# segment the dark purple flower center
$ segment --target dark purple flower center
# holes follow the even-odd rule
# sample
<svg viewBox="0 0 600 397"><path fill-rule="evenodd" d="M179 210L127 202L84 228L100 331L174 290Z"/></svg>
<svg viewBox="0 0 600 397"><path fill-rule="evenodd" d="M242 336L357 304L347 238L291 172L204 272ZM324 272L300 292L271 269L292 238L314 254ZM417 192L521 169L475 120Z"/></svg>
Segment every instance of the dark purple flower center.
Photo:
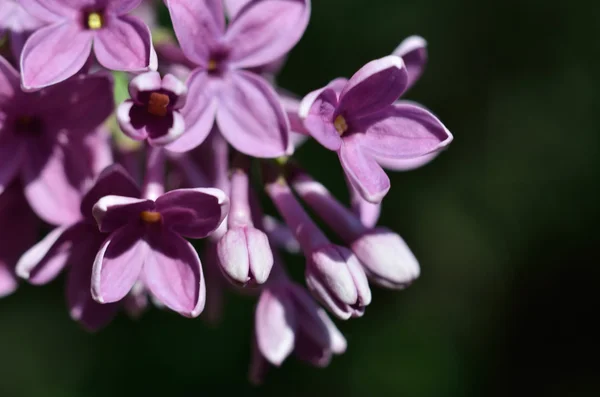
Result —
<svg viewBox="0 0 600 397"><path fill-rule="evenodd" d="M157 92L152 92L149 97L147 108L148 112L153 115L157 116L162 117L166 116L168 112L168 106L170 102L169 96L165 94Z"/></svg>
<svg viewBox="0 0 600 397"><path fill-rule="evenodd" d="M210 58L207 65L207 69L208 73L213 74L220 74L224 72L226 67L229 55L229 50L223 47L222 48L218 48L212 51Z"/></svg>
<svg viewBox="0 0 600 397"><path fill-rule="evenodd" d="M160 213L155 211L142 211L140 214L140 219L146 223L157 223L161 221L162 217Z"/></svg>
<svg viewBox="0 0 600 397"><path fill-rule="evenodd" d="M84 20L83 23L84 27L88 30L99 30L105 26L105 19L103 11L95 10L91 10L84 12L83 16Z"/></svg>
<svg viewBox="0 0 600 397"><path fill-rule="evenodd" d="M33 136L41 135L43 131L43 124L40 118L34 116L25 115L17 117L14 128L16 133L19 135L35 135Z"/></svg>

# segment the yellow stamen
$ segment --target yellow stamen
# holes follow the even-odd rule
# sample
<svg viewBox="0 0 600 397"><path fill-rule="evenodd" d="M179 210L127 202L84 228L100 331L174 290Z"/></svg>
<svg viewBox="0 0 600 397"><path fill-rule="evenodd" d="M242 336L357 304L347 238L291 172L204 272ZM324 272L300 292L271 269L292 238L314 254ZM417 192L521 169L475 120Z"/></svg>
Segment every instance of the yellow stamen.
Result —
<svg viewBox="0 0 600 397"><path fill-rule="evenodd" d="M144 222L149 223L155 223L159 222L162 218L161 214L159 212L151 211L144 211L140 213L140 217Z"/></svg>
<svg viewBox="0 0 600 397"><path fill-rule="evenodd" d="M344 134L347 131L348 127L347 123L345 119L342 115L338 115L334 121L334 124L335 128L340 136Z"/></svg>
<svg viewBox="0 0 600 397"><path fill-rule="evenodd" d="M155 92L150 94L147 108L148 112L156 116L165 117L168 111L168 107L170 100L168 95Z"/></svg>
<svg viewBox="0 0 600 397"><path fill-rule="evenodd" d="M92 12L88 14L87 23L89 29L93 30L97 30L102 28L104 23L102 15L96 12Z"/></svg>
<svg viewBox="0 0 600 397"><path fill-rule="evenodd" d="M212 72L217 70L218 66L218 65L217 61L213 60L210 60L207 67L208 71Z"/></svg>

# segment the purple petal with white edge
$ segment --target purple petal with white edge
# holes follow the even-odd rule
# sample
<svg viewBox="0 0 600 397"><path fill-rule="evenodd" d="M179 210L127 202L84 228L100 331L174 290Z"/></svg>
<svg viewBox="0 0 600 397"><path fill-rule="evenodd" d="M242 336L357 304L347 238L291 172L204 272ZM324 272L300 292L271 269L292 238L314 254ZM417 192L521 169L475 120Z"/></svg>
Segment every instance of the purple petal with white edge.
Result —
<svg viewBox="0 0 600 397"><path fill-rule="evenodd" d="M139 197L141 193L136 183L133 179L121 165L114 164L105 168L96 179L93 185L84 196L81 203L80 210L83 217L89 220L94 220L92 213L94 205L102 198L111 194L128 197Z"/></svg>
<svg viewBox="0 0 600 397"><path fill-rule="evenodd" d="M398 171L409 171L420 168L428 164L436 158L442 151L437 151L422 156L410 159L394 159L379 157L375 156L378 163L384 168L389 170Z"/></svg>
<svg viewBox="0 0 600 397"><path fill-rule="evenodd" d="M370 153L365 153L360 141L360 136L354 135L344 139L343 144L338 154L341 163L345 173L349 180L365 200L374 204L379 204L390 189L390 180L375 159Z"/></svg>
<svg viewBox="0 0 600 397"><path fill-rule="evenodd" d="M378 158L401 159L417 158L430 153L438 151L451 143L453 136L439 120L427 110L417 105L410 103L397 103L383 111L360 120L358 128L366 133L360 135L360 145L367 151Z"/></svg>
<svg viewBox="0 0 600 397"><path fill-rule="evenodd" d="M61 0L19 0L19 2L26 11L33 16L43 21L52 22L68 19L75 19L79 13L78 4L72 4L72 2Z"/></svg>
<svg viewBox="0 0 600 397"><path fill-rule="evenodd" d="M255 325L256 337L259 349L262 355L273 365L280 366L293 350L295 342L296 327L298 326L293 303L288 296L279 289L268 288L262 291L255 313Z"/></svg>
<svg viewBox="0 0 600 397"><path fill-rule="evenodd" d="M334 354L341 354L345 352L347 347L347 343L345 338L342 334L337 327L322 308L318 308L318 314L322 321L325 325L327 327L330 341L329 347Z"/></svg>
<svg viewBox="0 0 600 397"><path fill-rule="evenodd" d="M217 94L221 83L218 79L211 78L208 73L196 69L189 78L187 82L188 90L188 97L193 98L193 101L188 101L181 110L186 128L186 131L175 141L167 146L166 149L174 152L186 152L195 148L205 141L211 130L214 124L218 106Z"/></svg>
<svg viewBox="0 0 600 397"><path fill-rule="evenodd" d="M176 110L181 109L186 104L187 94L187 85L172 74L167 74L163 77L161 86L163 90L173 94L177 98L174 104L171 105L172 108Z"/></svg>
<svg viewBox="0 0 600 397"><path fill-rule="evenodd" d="M153 133L152 128L156 126L152 125L146 127L146 130L150 129L150 133L148 139L148 143L152 146L160 147L165 146L173 142L179 138L185 131L185 121L181 113L177 111L173 111L171 114L171 124L166 128L161 126L159 130L155 132L160 132L160 134Z"/></svg>
<svg viewBox="0 0 600 397"><path fill-rule="evenodd" d="M408 75L408 88L412 87L422 74L426 65L428 56L427 51L427 43L425 39L419 36L410 36L403 41L394 51L393 54L402 58L407 69Z"/></svg>
<svg viewBox="0 0 600 397"><path fill-rule="evenodd" d="M130 82L128 86L128 89L131 99L137 103L142 104L143 102L140 97L140 94L145 92L152 91L160 90L162 85L162 81L161 77L159 73L155 71L151 71L142 73L134 77Z"/></svg>
<svg viewBox="0 0 600 397"><path fill-rule="evenodd" d="M358 296L357 303L360 307L364 307L370 304L372 299L371 291L368 282L367 277L363 268L357 257L353 253L347 260L347 266L350 273L354 282Z"/></svg>
<svg viewBox="0 0 600 397"><path fill-rule="evenodd" d="M395 102L406 89L408 82L408 73L401 57L394 56L389 56L372 61L368 63L355 73L344 88L340 96L338 112L348 119L354 120L379 111Z"/></svg>
<svg viewBox="0 0 600 397"><path fill-rule="evenodd" d="M170 309L188 317L196 317L204 310L206 292L201 263L197 253L191 244L175 233L165 230L162 234L149 235L151 250L146 257L143 272L143 281L157 299Z"/></svg>
<svg viewBox="0 0 600 397"><path fill-rule="evenodd" d="M50 86L65 80L74 75L84 66L88 59L92 49L93 33L85 30L75 22L68 21L40 28L28 39L23 49L20 62L22 74L21 78L23 88L28 91Z"/></svg>
<svg viewBox="0 0 600 397"><path fill-rule="evenodd" d="M218 189L212 188L196 188L194 189L179 189L168 192L161 196L156 201L156 210L160 212L163 218L165 225L175 232L189 238L204 238L217 229L223 221L229 210L229 200L225 193Z"/></svg>
<svg viewBox="0 0 600 397"><path fill-rule="evenodd" d="M338 96L339 97L344 89L348 84L349 80L345 78L340 77L333 80L328 83L326 87L332 89Z"/></svg>
<svg viewBox="0 0 600 397"><path fill-rule="evenodd" d="M331 343L329 332L325 323L323 323L320 312L322 310L305 288L293 283L288 283L286 287L290 293L296 309L296 314L299 320L298 327L302 329L305 335L310 337L316 343L325 347L329 346Z"/></svg>
<svg viewBox="0 0 600 397"><path fill-rule="evenodd" d="M138 141L143 141L148 138L148 135L145 123L134 126L132 120L132 112L140 113L142 112L146 112L146 108L142 108L140 112L136 112L137 108L143 106L137 104L132 100L126 100L119 105L116 111L116 116L119 126L124 134L131 139Z"/></svg>
<svg viewBox="0 0 600 397"><path fill-rule="evenodd" d="M228 278L235 282L243 285L250 281L250 268L248 248L248 244L246 240L245 228L239 227L227 230L223 236L218 242L217 247L217 251L220 265L222 270Z"/></svg>
<svg viewBox="0 0 600 397"><path fill-rule="evenodd" d="M127 16L119 16L107 21L106 27L97 31L94 41L94 52L99 63L107 69L132 72L136 72L157 69L157 58L152 43L151 34L149 28L141 21L135 17Z"/></svg>
<svg viewBox="0 0 600 397"><path fill-rule="evenodd" d="M335 117L336 110L338 103L336 94L332 89L327 88L316 91L307 95L302 102L300 108L300 115L304 120L304 126L311 136L327 149L334 151L339 150L342 144L342 140L333 122Z"/></svg>
<svg viewBox="0 0 600 397"><path fill-rule="evenodd" d="M351 252L336 246L330 245L314 251L310 256L310 263L307 268L307 278L315 278L326 287L334 297L344 303L352 306L358 300L357 289L354 282L354 274L350 270L350 263L355 259Z"/></svg>
<svg viewBox="0 0 600 397"><path fill-rule="evenodd" d="M279 58L292 49L302 36L307 26L310 14L311 5L309 0L262 0L244 8L232 21L225 35L225 41L231 48L229 60L234 68L249 68L264 65Z"/></svg>
<svg viewBox="0 0 600 397"><path fill-rule="evenodd" d="M82 146L81 142L73 141L68 145L55 144L52 148L49 143L40 141L28 143L28 154L23 163L23 174L25 189L25 195L32 208L42 219L51 224L56 225L72 224L80 220L81 216L78 210L82 194L82 190L88 178L90 171L90 153Z"/></svg>
<svg viewBox="0 0 600 397"><path fill-rule="evenodd" d="M167 6L171 17L176 35L180 45L187 58L199 65L206 68L210 59L212 49L217 46L225 31L225 18L222 5L222 0L164 0Z"/></svg>
<svg viewBox="0 0 600 397"><path fill-rule="evenodd" d="M237 71L229 75L223 88L222 97L217 114L217 123L222 134L235 149L250 156L262 158L273 158L288 154L293 150L290 139L288 122L277 95L271 86L261 77L245 71Z"/></svg>
<svg viewBox="0 0 600 397"><path fill-rule="evenodd" d="M140 214L144 211L149 211L154 210L155 204L152 200L142 199L122 196L111 195L102 197L93 207L92 212L101 232L105 233L109 233L128 224L133 223L140 219Z"/></svg>
<svg viewBox="0 0 600 397"><path fill-rule="evenodd" d="M138 7L143 0L108 0L107 10L105 11L118 15L122 15L128 13Z"/></svg>
<svg viewBox="0 0 600 397"><path fill-rule="evenodd" d="M20 256L30 247L35 243L38 237L40 222L26 202L24 198L21 186L18 184L13 184L0 195L0 225L6 225L0 228L0 276L0 297L5 296L13 292L17 286L16 278L14 270ZM10 228L5 226L10 224Z"/></svg>
<svg viewBox="0 0 600 397"><path fill-rule="evenodd" d="M96 256L93 266L91 292L94 299L100 303L110 303L119 301L127 295L139 277L150 250L147 242L142 238L144 230L138 225L131 224L114 231L102 245Z"/></svg>
<svg viewBox="0 0 600 397"><path fill-rule="evenodd" d="M43 285L53 280L65 267L69 258L74 244L80 241L85 241L85 235L80 235L86 232L85 226L79 222L73 225L63 226L56 228L43 239L24 253L19 260L16 267L16 271L17 275L35 285Z"/></svg>

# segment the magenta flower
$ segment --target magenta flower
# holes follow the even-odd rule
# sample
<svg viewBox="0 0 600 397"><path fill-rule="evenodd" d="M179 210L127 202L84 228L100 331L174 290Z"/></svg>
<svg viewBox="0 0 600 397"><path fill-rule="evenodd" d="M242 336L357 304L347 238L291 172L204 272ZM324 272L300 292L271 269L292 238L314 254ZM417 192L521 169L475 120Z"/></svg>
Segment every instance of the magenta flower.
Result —
<svg viewBox="0 0 600 397"><path fill-rule="evenodd" d="M150 30L143 22L134 17L126 15L140 4L141 0L105 0L83 1L55 0L20 0L23 7L32 15L49 24L39 29L27 40L21 57L22 85L27 90L35 90L61 82L74 75L83 67L90 55L93 47L94 53L99 63L107 69L135 72L144 71L149 69L156 70L157 60L152 44Z"/></svg>
<svg viewBox="0 0 600 397"><path fill-rule="evenodd" d="M84 187L106 164L99 167L98 155L107 147L107 142L99 139L94 133L113 111L112 82L110 76L102 74L76 77L58 85L33 93L25 93L20 89L18 73L4 59L0 57L0 119L4 125L0 132L0 158L4 160L0 172L0 194L16 177L22 180L27 200L36 213L44 220L55 225L71 223L79 219L78 205Z"/></svg>
<svg viewBox="0 0 600 397"><path fill-rule="evenodd" d="M346 248L332 244L318 227L314 223L298 202L287 184L281 179L268 184L266 190L281 215L290 228L294 232L306 258L306 268L305 273L307 286L316 298L329 310L340 319L348 319L352 317L359 317L363 315L366 307L371 301L371 293L365 273L358 260L352 252Z"/></svg>
<svg viewBox="0 0 600 397"><path fill-rule="evenodd" d="M93 300L90 292L91 284L92 268L96 254L108 235L99 231L92 214L92 208L96 201L109 194L117 194L130 197L139 197L140 193L139 189L135 183L119 165L113 165L103 171L81 201L79 219L75 222L55 229L36 245L27 251L21 258L17 266L17 274L35 285L43 285L53 280L66 266L70 266L67 281L67 301L71 317L90 330L97 330L110 322L121 305L115 304L102 305Z"/></svg>
<svg viewBox="0 0 600 397"><path fill-rule="evenodd" d="M187 131L180 139L168 146L169 150L180 152L190 150L202 143L211 130L215 120L222 134L235 149L250 156L271 158L283 155L291 150L288 121L275 92L264 78L247 70L269 63L287 53L300 39L307 25L310 12L310 0L266 1L251 2L239 11L226 29L222 0L166 0L171 16L176 34L184 54L196 66L187 82L190 97L195 98L183 108Z"/></svg>
<svg viewBox="0 0 600 397"><path fill-rule="evenodd" d="M183 117L179 111L185 104L187 93L187 87L175 77L169 74L165 75L161 80L160 73L151 71L139 75L132 79L129 85L129 92L132 99L127 100L120 105L117 110L117 119L121 128L126 135L135 140L147 140L151 146L163 146L174 141L184 132L185 126Z"/></svg>
<svg viewBox="0 0 600 397"><path fill-rule="evenodd" d="M35 244L41 223L29 206L23 195L23 190L19 183L9 185L0 196L0 292L0 298L8 295L15 291L17 287L17 281L15 275L15 267L20 256L31 246Z"/></svg>
<svg viewBox="0 0 600 397"><path fill-rule="evenodd" d="M9 32L10 43L13 56L18 60L26 40L30 34L42 24L42 22L28 13L20 4L17 0L0 0L0 37Z"/></svg>
<svg viewBox="0 0 600 397"><path fill-rule="evenodd" d="M379 159L407 159L419 157L441 149L451 142L452 136L440 121L428 111L417 105L410 103L394 103L407 87L409 78L402 59L396 56L388 56L368 63L340 88L343 80L335 80L329 85L306 96L301 105L300 113L311 136L327 148L337 152L347 177L365 199L374 203L380 202L387 193L390 187L389 179L379 164Z"/></svg>
<svg viewBox="0 0 600 397"><path fill-rule="evenodd" d="M105 196L94 205L93 214L102 232L111 233L100 249L94 263L92 279L92 296L100 303L117 302L124 298L139 278L156 298L167 307L185 316L196 317L201 313L204 307L206 293L200 260L193 246L181 236L204 239L220 225L228 211L229 202L224 193L217 189L198 189L176 189L161 195L155 200L116 196Z"/></svg>

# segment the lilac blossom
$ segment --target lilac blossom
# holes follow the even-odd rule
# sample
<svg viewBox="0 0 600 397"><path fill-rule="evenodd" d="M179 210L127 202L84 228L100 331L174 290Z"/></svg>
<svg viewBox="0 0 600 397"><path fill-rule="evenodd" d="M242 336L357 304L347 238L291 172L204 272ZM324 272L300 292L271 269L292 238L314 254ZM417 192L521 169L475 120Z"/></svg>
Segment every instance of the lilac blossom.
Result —
<svg viewBox="0 0 600 397"><path fill-rule="evenodd" d="M203 238L214 232L224 219L229 207L228 199L222 191L212 188L180 189L162 193L162 175L164 162L160 160L161 152L156 150L150 152L143 198L135 198L113 195L103 197L93 206L93 214L101 231L110 235L102 245L95 259L92 275L92 295L99 303L110 303L119 301L125 297L137 281L141 280L156 299L170 309L188 317L196 317L202 312L205 302L205 284L199 257L192 245L182 237Z"/></svg>
<svg viewBox="0 0 600 397"><path fill-rule="evenodd" d="M8 295L15 291L18 283L15 274L15 267L19 258L31 245L35 244L41 223L29 206L23 195L22 186L18 183L14 183L7 187L0 195L0 291L0 298Z"/></svg>
<svg viewBox="0 0 600 397"><path fill-rule="evenodd" d="M83 68L93 50L98 62L107 69L134 72L157 69L157 58L151 42L151 34L149 28L140 20L127 14L139 5L142 0L107 0L91 1L47 0L20 0L23 7L32 15L47 23L31 35L25 44L21 57L22 85L27 90L35 90L61 82L74 75Z"/></svg>
<svg viewBox="0 0 600 397"><path fill-rule="evenodd" d="M43 22L29 14L21 5L17 0L0 0L0 37L8 31L13 56L17 59L20 57L21 51L28 36L36 29L41 26Z"/></svg>
<svg viewBox="0 0 600 397"><path fill-rule="evenodd" d="M112 82L110 76L103 74L76 77L58 85L33 93L22 92L19 83L19 74L4 59L0 57L0 119L4 123L0 132L0 158L6 159L0 169L0 194L14 179L20 179L24 187L25 196L33 209L43 220L56 225L72 223L79 218L78 202L85 187L105 165L98 158L99 153L106 153L107 142L96 136L98 129L113 111Z"/></svg>
<svg viewBox="0 0 600 397"><path fill-rule="evenodd" d="M216 120L219 130L231 145L240 152L256 157L273 158L289 153L292 149L289 137L289 125L276 93L264 78L247 70L270 63L286 54L300 39L307 25L310 12L310 0L272 0L251 2L240 10L226 27L222 0L166 0L178 40L185 56L195 67L187 82L191 96L197 100L188 103L183 112L188 130L180 139L168 146L169 150L181 152L190 150L204 141Z"/></svg>
<svg viewBox="0 0 600 397"><path fill-rule="evenodd" d="M267 192L287 224L294 233L307 259L306 270L306 282L311 291L333 314L342 319L362 316L366 307L371 302L371 293L365 273L358 260L352 252L346 248L332 244L318 227L314 223L298 202L286 182L280 177L275 181L268 183L266 188Z"/></svg>
<svg viewBox="0 0 600 397"><path fill-rule="evenodd" d="M129 85L129 91L131 98L120 105L117 110L117 119L122 130L129 138L136 140L147 140L151 146L164 146L176 140L185 131L185 123L183 117L179 111L185 104L187 96L187 87L174 76L169 74L161 78L159 73L151 71L139 75L132 79Z"/></svg>
<svg viewBox="0 0 600 397"><path fill-rule="evenodd" d="M22 256L17 266L17 274L35 285L43 285L53 280L65 267L69 266L67 281L67 301L71 317L90 330L97 330L110 322L119 308L118 304L102 305L93 300L90 292L92 268L96 254L108 235L99 231L92 214L92 208L96 201L109 194L117 194L129 197L139 197L140 193L136 184L118 164L105 169L82 199L79 209L80 215L77 221L55 229ZM132 295L131 300L144 299L143 293ZM141 304L129 305L136 309Z"/></svg>
<svg viewBox="0 0 600 397"><path fill-rule="evenodd" d="M300 115L305 121L305 125L313 137L329 150L336 151L347 177L368 202L379 203L387 193L390 187L389 179L379 164L377 159L407 159L419 157L441 149L451 142L452 136L440 121L428 111L417 105L410 103L394 103L408 86L408 73L401 58L396 56L388 56L369 63L362 68L345 84L338 95L341 80L335 80L329 85L306 96L301 104Z"/></svg>
<svg viewBox="0 0 600 397"><path fill-rule="evenodd" d="M325 187L304 173L295 171L291 182L294 189L299 195L351 248L353 252L360 261L370 279L379 285L388 288L401 289L406 287L419 277L420 267L414 255L400 236L386 228L380 227L375 228L367 227L352 212L333 197Z"/></svg>

